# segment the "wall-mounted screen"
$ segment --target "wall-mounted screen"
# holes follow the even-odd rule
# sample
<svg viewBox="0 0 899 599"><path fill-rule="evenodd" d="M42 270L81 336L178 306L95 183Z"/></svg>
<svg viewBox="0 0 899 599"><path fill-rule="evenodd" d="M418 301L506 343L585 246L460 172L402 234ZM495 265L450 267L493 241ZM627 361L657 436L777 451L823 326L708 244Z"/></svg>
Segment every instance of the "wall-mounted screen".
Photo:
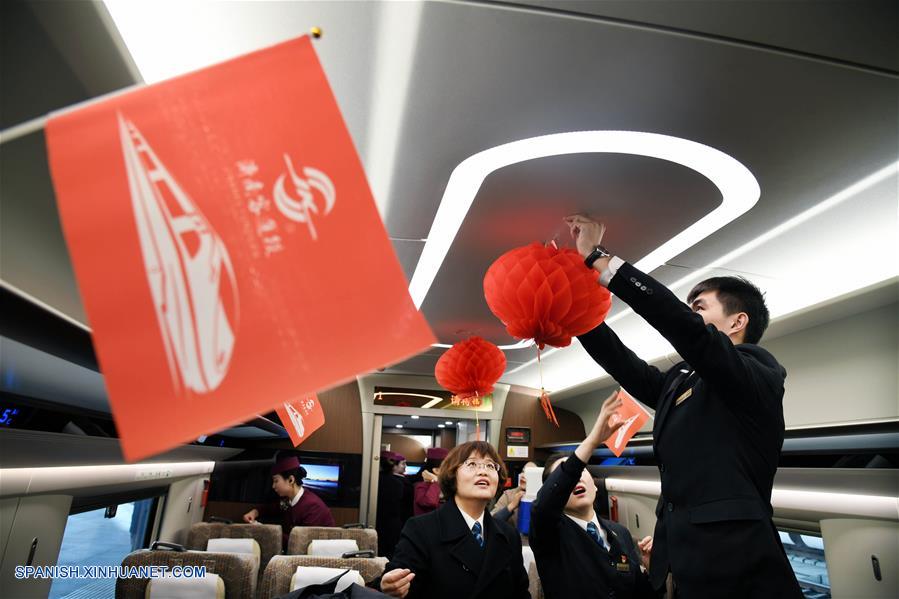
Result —
<svg viewBox="0 0 899 599"><path fill-rule="evenodd" d="M405 476L413 476L418 474L421 470L422 466L420 465L412 465L407 463L405 471Z"/></svg>
<svg viewBox="0 0 899 599"><path fill-rule="evenodd" d="M333 465L305 464L304 467L307 471L307 475L303 483L305 487L312 490L320 497L326 501L330 500L334 502L338 497L340 474L340 465Z"/></svg>

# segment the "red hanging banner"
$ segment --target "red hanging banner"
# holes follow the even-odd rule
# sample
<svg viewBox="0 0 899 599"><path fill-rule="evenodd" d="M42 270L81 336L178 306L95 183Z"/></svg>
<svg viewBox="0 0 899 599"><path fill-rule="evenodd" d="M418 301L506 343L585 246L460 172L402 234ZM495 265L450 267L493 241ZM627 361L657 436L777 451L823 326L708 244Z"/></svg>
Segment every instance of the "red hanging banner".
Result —
<svg viewBox="0 0 899 599"><path fill-rule="evenodd" d="M51 118L46 127L49 160L63 228L126 459L137 460L246 420L295 398L406 358L428 347L435 339L407 293L406 282L372 198L362 166L309 38L300 38L181 77L118 95Z"/></svg>
<svg viewBox="0 0 899 599"><path fill-rule="evenodd" d="M316 430L324 424L325 418L319 399L316 394L311 393L299 399L281 404L275 410L290 437L294 447L299 446L304 441Z"/></svg>

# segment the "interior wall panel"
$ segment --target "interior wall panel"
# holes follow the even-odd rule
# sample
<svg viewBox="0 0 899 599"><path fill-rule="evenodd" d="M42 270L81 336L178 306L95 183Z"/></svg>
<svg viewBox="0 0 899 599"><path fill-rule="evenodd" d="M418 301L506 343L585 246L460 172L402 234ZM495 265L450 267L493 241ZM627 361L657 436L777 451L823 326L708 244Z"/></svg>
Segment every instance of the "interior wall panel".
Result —
<svg viewBox="0 0 899 599"><path fill-rule="evenodd" d="M548 422L535 391L514 386L508 393L502 419L500 435L499 450L504 460L525 462L525 459L515 459L507 458L505 436L505 430L509 427L528 427L532 433L529 445L529 459L534 460L535 448L544 444L571 441L579 442L585 435L584 424L579 416L563 408L554 407L554 411L560 427Z"/></svg>

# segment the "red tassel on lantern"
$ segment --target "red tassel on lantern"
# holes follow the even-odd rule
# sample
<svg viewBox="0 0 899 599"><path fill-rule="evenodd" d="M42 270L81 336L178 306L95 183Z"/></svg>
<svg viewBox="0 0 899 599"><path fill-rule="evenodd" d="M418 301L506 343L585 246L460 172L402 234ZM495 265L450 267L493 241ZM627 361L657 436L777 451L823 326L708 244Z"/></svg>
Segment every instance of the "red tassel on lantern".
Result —
<svg viewBox="0 0 899 599"><path fill-rule="evenodd" d="M454 394L453 404L477 407L482 403L481 397L491 393L495 384L503 374L506 366L506 358L502 351L495 345L479 337L475 336L455 344L440 357L435 368L435 376L439 384Z"/></svg>
<svg viewBox="0 0 899 599"><path fill-rule="evenodd" d="M489 268L484 279L485 298L492 312L504 323L509 334L520 339L532 338L541 350L547 345L562 347L569 346L572 337L588 332L603 321L611 306L611 296L607 289L597 283L598 273L585 267L582 258L576 251L533 243L510 251L499 257Z"/></svg>

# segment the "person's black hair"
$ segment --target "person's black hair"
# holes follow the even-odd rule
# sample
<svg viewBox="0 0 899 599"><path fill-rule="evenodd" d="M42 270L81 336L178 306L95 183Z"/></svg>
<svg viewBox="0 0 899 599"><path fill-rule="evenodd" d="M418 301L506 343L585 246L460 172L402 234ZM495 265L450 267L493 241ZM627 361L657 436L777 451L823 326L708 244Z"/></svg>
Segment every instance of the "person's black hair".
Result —
<svg viewBox="0 0 899 599"><path fill-rule="evenodd" d="M696 297L708 291L715 291L718 301L722 304L725 314L730 315L740 312L746 313L748 318L743 341L747 343L757 344L768 326L770 318L768 309L765 303L764 294L753 283L742 277L725 276L709 278L697 284L688 294L687 303L692 304Z"/></svg>
<svg viewBox="0 0 899 599"><path fill-rule="evenodd" d="M550 455L545 464L542 474L542 481L545 483L551 472L555 463L563 459L570 457L574 452L558 452Z"/></svg>
<svg viewBox="0 0 899 599"><path fill-rule="evenodd" d="M303 479L307 476L307 472L304 467L301 466L297 469L292 469L286 470L278 474L286 481L288 481L289 477L293 476L297 485L299 486L303 486Z"/></svg>
<svg viewBox="0 0 899 599"><path fill-rule="evenodd" d="M393 468L402 462L400 460L396 460L392 458L382 457L380 463L381 471L387 473L392 473Z"/></svg>

